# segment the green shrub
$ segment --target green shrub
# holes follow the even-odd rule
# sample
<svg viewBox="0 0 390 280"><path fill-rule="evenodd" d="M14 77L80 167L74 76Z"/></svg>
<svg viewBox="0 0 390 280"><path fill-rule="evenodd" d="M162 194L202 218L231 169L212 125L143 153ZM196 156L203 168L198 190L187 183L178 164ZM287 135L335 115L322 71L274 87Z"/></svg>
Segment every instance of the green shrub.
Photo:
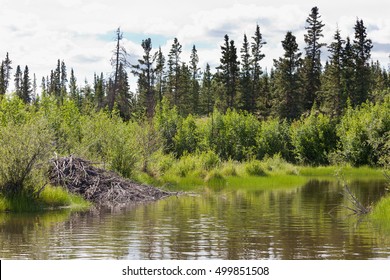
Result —
<svg viewBox="0 0 390 280"><path fill-rule="evenodd" d="M222 164L221 173L226 176L238 176L237 165L239 163L232 161L234 160L228 160Z"/></svg>
<svg viewBox="0 0 390 280"><path fill-rule="evenodd" d="M179 115L176 107L170 108L168 100L164 98L161 103L157 106L155 115L154 119L154 123L156 127L156 130L160 132L160 135L163 147L163 151L166 153L175 153L175 141L174 139L177 132L180 124L182 120Z"/></svg>
<svg viewBox="0 0 390 280"><path fill-rule="evenodd" d="M23 191L32 195L44 180L44 174L47 169L49 163L49 159L52 154L53 149L52 142L52 137L47 122L42 118L38 116L33 116L23 124L10 123L5 126L0 126L0 184L1 192L7 196L21 195Z"/></svg>
<svg viewBox="0 0 390 280"><path fill-rule="evenodd" d="M354 109L348 108L339 125L337 131L340 141L340 152L344 159L346 161L354 166L369 165L374 166L380 163L385 164L390 160L388 155L390 150L389 140L390 138L390 98L388 98L383 102L375 104L370 103L362 104L361 106Z"/></svg>
<svg viewBox="0 0 390 280"><path fill-rule="evenodd" d="M194 117L192 115L188 115L184 120L180 122L176 133L173 139L174 150L174 154L179 158L185 154L193 153L197 150L199 139L197 128Z"/></svg>
<svg viewBox="0 0 390 280"><path fill-rule="evenodd" d="M253 176L266 176L267 174L264 170L260 161L256 160L251 160L245 164L245 170L248 175Z"/></svg>
<svg viewBox="0 0 390 280"><path fill-rule="evenodd" d="M215 110L207 123L206 135L204 135L207 139L207 148L212 150L223 160L231 159L241 161L252 157L256 149L256 138L260 123L253 115L249 114L239 113L234 110L227 110L226 114L222 114L216 110Z"/></svg>
<svg viewBox="0 0 390 280"><path fill-rule="evenodd" d="M208 187L218 188L226 186L227 182L224 176L218 171L214 170L214 171L209 172L205 179L205 182Z"/></svg>
<svg viewBox="0 0 390 280"><path fill-rule="evenodd" d="M218 156L212 151L206 151L208 152L204 152L200 153L199 157L201 162L201 168L208 171L216 167L220 164L220 160Z"/></svg>
<svg viewBox="0 0 390 280"><path fill-rule="evenodd" d="M290 137L289 132L290 127L286 120L282 121L276 118L277 119L270 119L261 123L261 127L259 131L256 139L257 143L257 158L262 159L267 156L271 157L277 154L281 154L284 159L288 160L292 160L291 145L291 141Z"/></svg>
<svg viewBox="0 0 390 280"><path fill-rule="evenodd" d="M294 153L298 161L303 164L316 165L324 165L329 164L329 160L328 155L336 149L337 138L335 125L328 116L326 116L313 110L307 118L302 118L291 125L291 140L294 147Z"/></svg>
<svg viewBox="0 0 390 280"><path fill-rule="evenodd" d="M139 158L139 144L134 136L136 134L135 130L139 128L139 127L130 123L125 123L116 113L111 116L107 113L102 111L95 112L90 115L84 115L81 120L81 132L83 136L80 144L76 152L80 155L90 160L101 162L104 164L104 167L115 171L126 177L131 177L135 168L137 162Z"/></svg>

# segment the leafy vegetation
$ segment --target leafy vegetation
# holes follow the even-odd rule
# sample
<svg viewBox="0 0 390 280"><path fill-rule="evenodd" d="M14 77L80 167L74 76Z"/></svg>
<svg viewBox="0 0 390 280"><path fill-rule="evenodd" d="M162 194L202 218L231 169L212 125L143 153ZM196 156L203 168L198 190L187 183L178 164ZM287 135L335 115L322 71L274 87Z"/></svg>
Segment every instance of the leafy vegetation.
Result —
<svg viewBox="0 0 390 280"><path fill-rule="evenodd" d="M126 51L122 44L123 34L119 28L116 33L116 45L112 59L113 71L109 77L94 74L94 84L78 88L73 69L68 83L65 62L58 60L56 69L51 71L51 75L42 79L41 95L32 88L28 67L16 67L14 93L7 93L10 81L11 61L7 54L0 67L0 190L2 197L23 197L38 198L45 190L45 175L50 157L74 154L97 163L126 177L153 184L201 184L236 180L244 174L249 177L294 176L298 174L327 173L327 167L313 169L309 167L297 168L296 164L307 166L326 166L330 164L358 166L382 167L390 163L390 80L387 72L378 63L370 62L371 41L368 37L363 21L358 19L354 27L355 38L343 40L338 29L329 48L330 57L324 68L321 63L323 25L318 7L313 7L307 21L304 54L300 52L296 37L289 31L282 42L284 55L274 61L274 66L268 74L262 71L261 62L265 55L261 50L265 42L257 24L253 37L244 36L244 44L239 54L234 41L226 33L221 50L221 62L214 75L208 64L202 78L196 46L192 47L190 63L181 62L182 45L176 37L166 60L160 49L154 54L150 37L142 41L143 55L136 65L129 65ZM137 93L130 92L128 80L128 67L138 79Z"/></svg>

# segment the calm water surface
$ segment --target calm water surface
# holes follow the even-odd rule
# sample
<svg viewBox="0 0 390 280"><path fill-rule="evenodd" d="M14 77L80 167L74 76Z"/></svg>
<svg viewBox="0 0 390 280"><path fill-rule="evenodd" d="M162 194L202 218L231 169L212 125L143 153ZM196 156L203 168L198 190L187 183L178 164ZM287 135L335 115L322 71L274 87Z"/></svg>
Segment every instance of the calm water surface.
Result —
<svg viewBox="0 0 390 280"><path fill-rule="evenodd" d="M217 191L206 189L200 194L169 198L158 202L119 209L107 209L93 210L86 213L72 213L61 211L33 215L0 213L0 258L13 259L288 259L390 259L390 233L379 229L366 218L358 219L350 214L343 206L349 205L341 184L334 182L312 180L303 187L281 190L260 190L250 191L225 189ZM356 181L350 184L351 189L364 204L369 204L378 200L385 192L385 183L381 181Z"/></svg>

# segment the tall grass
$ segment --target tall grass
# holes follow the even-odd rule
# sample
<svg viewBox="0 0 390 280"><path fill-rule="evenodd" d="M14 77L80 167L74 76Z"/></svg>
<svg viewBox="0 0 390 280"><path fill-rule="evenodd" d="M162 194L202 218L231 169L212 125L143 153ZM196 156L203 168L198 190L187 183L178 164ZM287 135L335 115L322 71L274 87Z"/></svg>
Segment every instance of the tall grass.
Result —
<svg viewBox="0 0 390 280"><path fill-rule="evenodd" d="M371 214L370 212L370 217L374 223L380 227L380 228L390 232L390 197L389 195L384 197L373 207Z"/></svg>
<svg viewBox="0 0 390 280"><path fill-rule="evenodd" d="M9 197L1 195L0 198L0 211L21 212L34 212L65 207L75 210L88 209L91 205L91 203L85 200L79 195L71 194L62 188L58 187L47 186L38 196L32 195L29 193L24 192L20 195Z"/></svg>

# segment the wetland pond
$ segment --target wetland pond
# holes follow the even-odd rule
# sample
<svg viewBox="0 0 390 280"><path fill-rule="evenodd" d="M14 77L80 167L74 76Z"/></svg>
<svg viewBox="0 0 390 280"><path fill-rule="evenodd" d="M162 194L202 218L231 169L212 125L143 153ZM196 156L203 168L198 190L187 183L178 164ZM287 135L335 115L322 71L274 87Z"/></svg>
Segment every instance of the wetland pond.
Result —
<svg viewBox="0 0 390 280"><path fill-rule="evenodd" d="M366 217L349 216L351 212L344 207L349 203L343 192L343 186L339 182L312 179L302 186L283 189L259 190L255 188L236 190L226 188L218 190L205 189L196 194L168 198L156 202L131 206L119 209L107 208L80 213L71 212L67 210L30 214L0 213L0 259L184 259L281 259L285 260L302 259L390 259L390 232L383 232ZM364 205L376 202L386 191L385 181L372 180L370 181L350 181L349 188Z"/></svg>

